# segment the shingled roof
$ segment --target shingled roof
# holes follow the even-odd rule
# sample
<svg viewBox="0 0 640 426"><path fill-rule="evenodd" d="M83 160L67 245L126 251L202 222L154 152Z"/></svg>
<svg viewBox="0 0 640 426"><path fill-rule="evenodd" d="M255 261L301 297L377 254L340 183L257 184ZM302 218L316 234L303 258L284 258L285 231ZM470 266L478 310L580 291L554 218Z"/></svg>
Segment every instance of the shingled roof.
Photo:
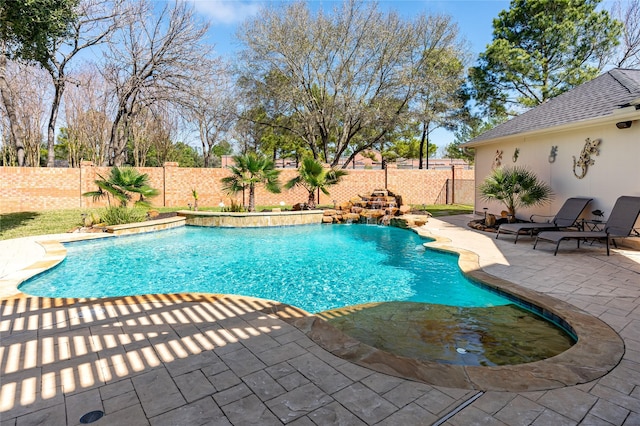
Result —
<svg viewBox="0 0 640 426"><path fill-rule="evenodd" d="M612 69L598 77L552 99L486 132L471 140L469 144L553 127L610 115L617 109L627 106L640 98L640 70L626 69Z"/></svg>

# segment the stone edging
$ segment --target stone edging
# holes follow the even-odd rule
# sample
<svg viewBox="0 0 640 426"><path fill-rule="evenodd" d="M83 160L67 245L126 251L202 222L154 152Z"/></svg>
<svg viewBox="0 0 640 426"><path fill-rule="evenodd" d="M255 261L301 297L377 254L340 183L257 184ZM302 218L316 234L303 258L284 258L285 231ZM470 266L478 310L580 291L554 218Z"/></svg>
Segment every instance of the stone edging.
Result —
<svg viewBox="0 0 640 426"><path fill-rule="evenodd" d="M218 212L196 211L177 211L178 215L185 217L187 225L210 227L238 227L245 228L300 225L322 223L323 215L323 210L283 211L278 211L280 209L275 209L276 211L266 212Z"/></svg>
<svg viewBox="0 0 640 426"><path fill-rule="evenodd" d="M186 217L176 216L174 217L166 218L126 224L109 226L105 228L106 232L116 235L125 235L142 233L151 232L179 227L185 225Z"/></svg>
<svg viewBox="0 0 640 426"><path fill-rule="evenodd" d="M467 389L519 392L551 389L585 383L604 376L619 363L624 353L624 342L616 332L604 322L567 303L535 291L526 289L482 271L477 253L450 247L446 245L450 240L428 234L420 228L413 228L419 235L434 239L435 241L423 244L428 248L459 254L459 266L466 276L539 307L549 314L558 316L568 324L579 338L576 344L562 353L550 358L532 363L504 366L466 366L442 364L434 362L422 361L396 355L374 348L348 336L318 317L312 316L301 319L281 318L302 330L317 343L335 355L365 367L387 374L435 385Z"/></svg>

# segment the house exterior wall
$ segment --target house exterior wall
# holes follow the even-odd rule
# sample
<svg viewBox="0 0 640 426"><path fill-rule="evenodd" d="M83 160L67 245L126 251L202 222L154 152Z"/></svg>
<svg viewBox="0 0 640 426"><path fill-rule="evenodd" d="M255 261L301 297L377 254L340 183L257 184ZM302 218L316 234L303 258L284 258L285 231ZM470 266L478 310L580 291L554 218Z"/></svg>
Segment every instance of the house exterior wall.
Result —
<svg viewBox="0 0 640 426"><path fill-rule="evenodd" d="M535 135L519 135L496 142L476 146L475 176L477 186L491 173L493 162L497 151L502 150L502 166L521 166L530 169L542 180L551 186L555 195L552 203L542 206L518 209L516 215L520 218L528 218L531 214L554 215L567 198L581 196L593 198L591 205L587 207L586 218L592 219L591 211L598 209L605 211L605 221L617 198L623 195L640 196L640 121L634 121L630 129L618 129L615 124L617 120L613 117L611 122L594 125L586 125L569 130L552 132ZM599 155L592 157L594 164L590 165L584 178L578 179L574 174L573 157L579 158L585 143L586 138L602 140L599 146ZM483 207L487 207L489 213L499 214L504 208L501 203L484 201L476 191L475 210L482 214ZM554 163L549 159L552 146L557 146L557 153ZM512 157L516 148L520 149L518 158L515 163Z"/></svg>

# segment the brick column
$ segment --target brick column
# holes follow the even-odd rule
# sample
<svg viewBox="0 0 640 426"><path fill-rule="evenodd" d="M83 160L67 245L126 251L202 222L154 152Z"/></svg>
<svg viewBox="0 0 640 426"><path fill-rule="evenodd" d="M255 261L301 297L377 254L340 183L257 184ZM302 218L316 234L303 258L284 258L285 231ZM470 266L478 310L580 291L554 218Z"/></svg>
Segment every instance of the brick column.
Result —
<svg viewBox="0 0 640 426"><path fill-rule="evenodd" d="M171 184L175 183L175 179L174 172L178 168L179 164L178 162L165 162L163 165L163 174L162 191L161 189L162 195L162 204L165 208L167 205L167 192L175 191L172 185L168 190L167 185L167 181Z"/></svg>
<svg viewBox="0 0 640 426"><path fill-rule="evenodd" d="M93 183L95 179L95 174L94 163L89 160L81 160L80 163L79 193L80 201L80 208L86 208L91 207L92 200L88 198L83 196L84 193L93 190Z"/></svg>

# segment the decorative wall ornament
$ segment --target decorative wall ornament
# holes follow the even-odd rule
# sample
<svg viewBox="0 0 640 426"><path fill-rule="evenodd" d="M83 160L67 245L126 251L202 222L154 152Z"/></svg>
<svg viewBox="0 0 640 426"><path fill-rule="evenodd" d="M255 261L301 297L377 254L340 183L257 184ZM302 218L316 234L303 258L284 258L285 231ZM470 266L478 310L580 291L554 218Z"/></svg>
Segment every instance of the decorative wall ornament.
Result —
<svg viewBox="0 0 640 426"><path fill-rule="evenodd" d="M497 150L496 152L492 166L493 169L497 168L501 166L502 160L503 151L501 150Z"/></svg>
<svg viewBox="0 0 640 426"><path fill-rule="evenodd" d="M598 146L601 144L601 139L590 140L590 138L586 138L584 146L578 160L573 155L573 170L574 174L578 179L582 179L586 174L589 166L595 164L595 160L590 157L599 155L599 150ZM576 173L576 167L580 168L580 173Z"/></svg>
<svg viewBox="0 0 640 426"><path fill-rule="evenodd" d="M558 148L557 146L552 146L551 149L550 154L548 158L549 163L554 163L556 159Z"/></svg>
<svg viewBox="0 0 640 426"><path fill-rule="evenodd" d="M512 160L514 163L517 162L519 155L519 148L515 148L512 158Z"/></svg>

